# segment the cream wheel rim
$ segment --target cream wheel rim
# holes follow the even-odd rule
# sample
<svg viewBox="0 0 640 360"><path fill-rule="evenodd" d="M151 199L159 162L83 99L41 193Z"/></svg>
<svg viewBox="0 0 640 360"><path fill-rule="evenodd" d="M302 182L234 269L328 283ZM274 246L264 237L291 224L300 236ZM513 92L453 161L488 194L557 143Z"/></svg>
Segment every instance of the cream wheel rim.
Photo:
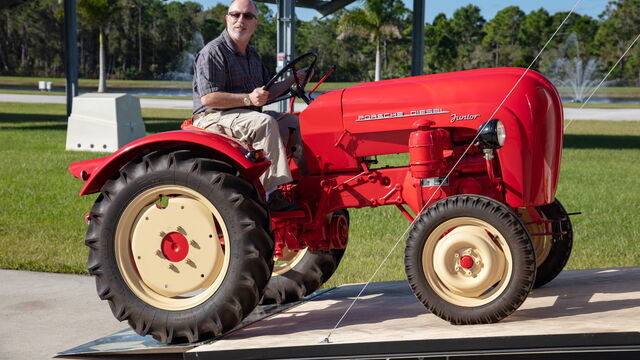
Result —
<svg viewBox="0 0 640 360"><path fill-rule="evenodd" d="M513 270L513 263L511 253L503 235L491 225L477 218L461 217L448 220L436 227L430 234L425 243L422 256L423 271L430 286L441 298L452 304L464 307L475 307L489 303L501 295L507 286Z"/></svg>
<svg viewBox="0 0 640 360"><path fill-rule="evenodd" d="M308 247L303 249L297 250L291 250L286 246L282 251L282 256L278 257L274 257L274 261L275 261L273 270L272 275L281 275L293 269L304 257L308 251Z"/></svg>
<svg viewBox="0 0 640 360"><path fill-rule="evenodd" d="M115 237L115 250L118 267L127 286L144 302L158 308L177 311L192 308L202 303L212 296L220 286L226 274L230 259L227 229L218 210L210 201L197 192L186 187L174 185L163 185L145 191L135 197L124 210L117 225Z"/></svg>
<svg viewBox="0 0 640 360"><path fill-rule="evenodd" d="M529 233L536 257L536 266L539 266L546 260L550 253L552 245L552 236L548 235L551 233L551 224L547 222L547 217L542 212L535 208L518 208L518 212L521 220L525 225Z"/></svg>

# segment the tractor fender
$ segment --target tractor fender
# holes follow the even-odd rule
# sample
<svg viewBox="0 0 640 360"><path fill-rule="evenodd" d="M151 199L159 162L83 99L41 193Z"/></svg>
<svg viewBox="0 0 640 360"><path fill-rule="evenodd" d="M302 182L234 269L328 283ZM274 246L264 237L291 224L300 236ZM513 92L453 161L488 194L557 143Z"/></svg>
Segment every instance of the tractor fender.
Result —
<svg viewBox="0 0 640 360"><path fill-rule="evenodd" d="M132 142L119 149L110 156L72 163L69 167L70 174L86 182L79 195L86 195L99 192L105 182L121 169L124 165L133 160L159 149L196 150L210 153L213 158L226 162L233 166L241 173L244 178L258 186L258 192L263 191L258 178L270 165L269 160L255 163L249 160L246 156L249 150L236 141L224 136L204 131L192 130L176 130L147 136Z"/></svg>

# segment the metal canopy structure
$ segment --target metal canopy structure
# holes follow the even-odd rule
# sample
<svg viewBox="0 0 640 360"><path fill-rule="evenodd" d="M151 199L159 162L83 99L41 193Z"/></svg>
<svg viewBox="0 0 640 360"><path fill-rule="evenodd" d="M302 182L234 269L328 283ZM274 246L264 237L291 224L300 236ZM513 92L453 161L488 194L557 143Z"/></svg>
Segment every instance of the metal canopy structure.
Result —
<svg viewBox="0 0 640 360"><path fill-rule="evenodd" d="M64 0L64 64L66 75L66 80L65 85L66 91L66 102L67 116L70 116L72 111L73 98L78 95L78 57L77 34L76 0Z"/></svg>
<svg viewBox="0 0 640 360"><path fill-rule="evenodd" d="M277 4L278 10L277 17L278 21L277 40L277 71L295 57L295 6L314 9L324 16L329 15L341 9L354 2L356 0L257 0L261 2ZM64 0L64 42L65 46L64 59L66 78L67 116L71 114L73 97L78 95L78 68L76 10L76 0ZM423 74L424 34L424 18L425 0L413 0L412 62L411 75L415 76ZM282 101L279 106L279 111L286 111L286 104ZM7 4L14 4L23 0L7 0Z"/></svg>
<svg viewBox="0 0 640 360"><path fill-rule="evenodd" d="M331 14L336 11L342 9L357 0L295 0L295 6L304 8L308 8L317 10L323 17ZM257 0L260 2L270 3L275 4L279 4L281 0Z"/></svg>
<svg viewBox="0 0 640 360"><path fill-rule="evenodd" d="M412 40L412 51L411 74L413 76L422 75L424 66L424 37L425 21L424 23L425 15L425 0L413 0L413 17Z"/></svg>

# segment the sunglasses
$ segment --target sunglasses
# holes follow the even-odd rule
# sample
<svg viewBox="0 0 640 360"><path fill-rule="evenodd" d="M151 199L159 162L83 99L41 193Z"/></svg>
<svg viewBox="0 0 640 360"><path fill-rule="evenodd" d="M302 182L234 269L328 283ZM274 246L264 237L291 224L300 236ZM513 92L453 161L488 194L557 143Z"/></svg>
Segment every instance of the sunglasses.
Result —
<svg viewBox="0 0 640 360"><path fill-rule="evenodd" d="M235 12L231 12L226 15L228 15L235 19L239 19L241 15L242 16L247 20L252 20L256 18L257 17L255 14L249 13Z"/></svg>

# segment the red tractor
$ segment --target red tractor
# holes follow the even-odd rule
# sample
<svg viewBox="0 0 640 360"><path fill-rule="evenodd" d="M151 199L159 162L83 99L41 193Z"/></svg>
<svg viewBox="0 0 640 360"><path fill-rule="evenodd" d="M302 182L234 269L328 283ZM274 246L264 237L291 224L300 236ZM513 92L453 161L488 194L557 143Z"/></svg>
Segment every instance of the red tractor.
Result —
<svg viewBox="0 0 640 360"><path fill-rule="evenodd" d="M81 195L101 192L87 217L88 269L96 278L98 296L108 302L117 320L126 320L139 335L150 334L161 342L195 342L214 337L234 328L260 303L284 303L298 300L319 288L335 271L348 244L349 208L396 206L412 223L405 249L405 265L408 281L416 297L434 314L454 324L495 323L517 310L532 289L553 280L565 266L572 247L572 228L566 211L555 197L562 149L563 109L555 87L539 73L517 68L496 68L421 76L367 83L323 94L312 101L303 91L304 84L295 84L290 92L309 103L299 116L306 164L304 174L291 163L295 182L282 187L284 195L302 210L274 213L268 211L259 177L269 165L259 150L226 137L195 128L186 122L181 130L155 134L130 143L107 157L70 164L71 173L85 182ZM408 165L400 167L375 167L377 155L409 153ZM297 58L276 76L296 68ZM313 53L300 57L316 59Z"/></svg>

